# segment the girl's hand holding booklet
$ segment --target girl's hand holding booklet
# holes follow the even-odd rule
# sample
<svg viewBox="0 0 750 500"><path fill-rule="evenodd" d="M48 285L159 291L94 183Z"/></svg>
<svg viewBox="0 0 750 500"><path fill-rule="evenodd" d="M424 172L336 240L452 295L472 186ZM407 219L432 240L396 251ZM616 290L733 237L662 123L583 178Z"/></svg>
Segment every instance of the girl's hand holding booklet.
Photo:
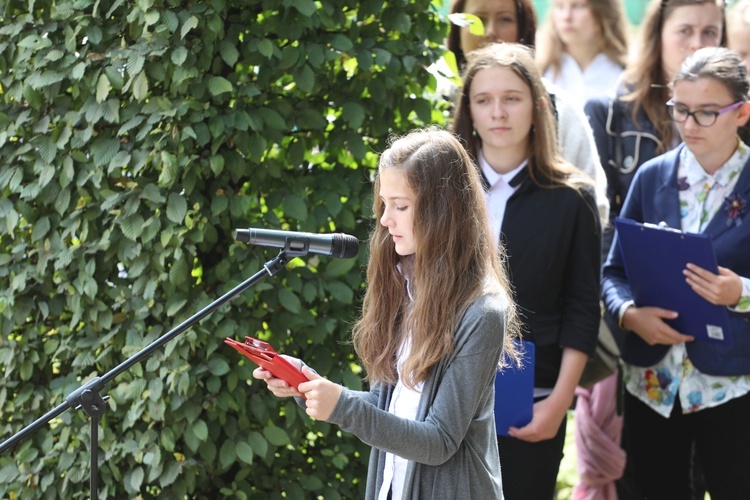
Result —
<svg viewBox="0 0 750 500"><path fill-rule="evenodd" d="M283 357L277 353L271 345L265 342L246 335L244 344L231 338L226 338L225 343L231 346L261 367L270 372L276 377L285 381L296 389L298 389L299 384L309 380L302 372L300 368L296 367Z"/></svg>

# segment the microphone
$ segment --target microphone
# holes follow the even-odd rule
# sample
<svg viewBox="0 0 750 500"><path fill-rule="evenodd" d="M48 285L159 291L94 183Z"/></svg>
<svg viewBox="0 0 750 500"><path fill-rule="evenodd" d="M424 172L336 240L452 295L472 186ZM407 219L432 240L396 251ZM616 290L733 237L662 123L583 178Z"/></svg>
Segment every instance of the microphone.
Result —
<svg viewBox="0 0 750 500"><path fill-rule="evenodd" d="M309 252L317 253L339 258L351 258L357 255L359 248L359 240L355 237L344 233L323 234L263 229L251 229L236 229L235 234L235 239L253 245L257 245L282 248L296 256L305 255Z"/></svg>

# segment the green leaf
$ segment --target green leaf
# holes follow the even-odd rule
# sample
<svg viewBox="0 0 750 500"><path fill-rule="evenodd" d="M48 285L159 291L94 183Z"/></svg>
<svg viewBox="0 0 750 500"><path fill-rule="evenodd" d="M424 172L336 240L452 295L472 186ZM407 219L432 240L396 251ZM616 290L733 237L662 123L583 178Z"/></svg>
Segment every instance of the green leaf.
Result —
<svg viewBox="0 0 750 500"><path fill-rule="evenodd" d="M214 76L209 79L208 84L208 89L212 96L216 96L228 92L232 92L234 89L231 83L226 79L222 77L218 76Z"/></svg>
<svg viewBox="0 0 750 500"><path fill-rule="evenodd" d="M227 361L221 358L213 357L208 362L209 372L216 376L222 376L226 374L230 371L230 367Z"/></svg>
<svg viewBox="0 0 750 500"><path fill-rule="evenodd" d="M194 16L192 16L186 20L181 29L181 39L184 39L188 32L198 26L198 19Z"/></svg>
<svg viewBox="0 0 750 500"><path fill-rule="evenodd" d="M293 6L303 15L309 17L313 15L317 9L316 3L312 0L293 0Z"/></svg>
<svg viewBox="0 0 750 500"><path fill-rule="evenodd" d="M167 216L169 220L177 224L182 224L187 212L187 202L182 195L175 193L170 193L167 204Z"/></svg>
<svg viewBox="0 0 750 500"><path fill-rule="evenodd" d="M263 39L258 42L258 51L265 57L270 59L273 54L273 43L267 39Z"/></svg>
<svg viewBox="0 0 750 500"><path fill-rule="evenodd" d="M31 237L32 241L36 242L40 240L47 234L51 227L49 218L46 216L42 216L33 226Z"/></svg>
<svg viewBox="0 0 750 500"><path fill-rule="evenodd" d="M339 277L344 275L348 273L357 263L357 259L330 259L327 264L325 268L325 273L330 276L335 277Z"/></svg>
<svg viewBox="0 0 750 500"><path fill-rule="evenodd" d="M353 129L358 129L363 123L365 116L365 111L362 105L356 102L345 102L342 107L342 117L349 125Z"/></svg>
<svg viewBox="0 0 750 500"><path fill-rule="evenodd" d="M296 75L295 81L300 90L306 93L312 92L315 85L315 77L313 72L309 65L304 64L301 69Z"/></svg>
<svg viewBox="0 0 750 500"><path fill-rule="evenodd" d="M338 34L333 36L330 43L333 48L338 51L343 52L347 52L353 48L353 44L351 40L347 37L340 34Z"/></svg>
<svg viewBox="0 0 750 500"><path fill-rule="evenodd" d="M289 436L285 430L276 426L271 425L263 429L263 434L269 443L273 445L278 447L285 446L290 443Z"/></svg>
<svg viewBox="0 0 750 500"><path fill-rule="evenodd" d="M334 281L325 284L326 289L330 292L334 299L341 303L348 304L352 303L354 294L352 288L343 283L338 281Z"/></svg>
<svg viewBox="0 0 750 500"><path fill-rule="evenodd" d="M300 485L306 490L311 491L315 491L321 489L323 485L322 481L316 476L305 475L300 477Z"/></svg>
<svg viewBox="0 0 750 500"><path fill-rule="evenodd" d="M237 457L244 462L252 466L254 456L253 449L248 443L244 441L237 442L236 451Z"/></svg>
<svg viewBox="0 0 750 500"><path fill-rule="evenodd" d="M172 51L171 56L171 60L175 65L180 66L184 63L187 57L188 53L187 49L183 46L178 46Z"/></svg>
<svg viewBox="0 0 750 500"><path fill-rule="evenodd" d="M135 241L139 238L143 231L143 226L144 222L143 217L139 214L134 214L134 215L124 218L121 223L121 229L124 236L133 241Z"/></svg>
<svg viewBox="0 0 750 500"><path fill-rule="evenodd" d="M300 301L296 294L289 290L282 287L278 292L279 302L285 309L294 314L298 314L302 311L302 306Z"/></svg>
<svg viewBox="0 0 750 500"><path fill-rule="evenodd" d="M135 491L139 491L143 482L145 474L142 467L136 467L132 472L130 476L130 484L131 488Z"/></svg>
<svg viewBox="0 0 750 500"><path fill-rule="evenodd" d="M86 65L84 62L79 62L71 69L70 74L70 78L73 80L80 80L84 76Z"/></svg>
<svg viewBox="0 0 750 500"><path fill-rule="evenodd" d="M203 420L197 419L192 425L192 430L196 437L201 441L206 441L208 437L208 428L206 424Z"/></svg>
<svg viewBox="0 0 750 500"><path fill-rule="evenodd" d="M159 21L160 15L158 11L150 11L144 16L145 24L146 26L150 26L155 24Z"/></svg>
<svg viewBox="0 0 750 500"><path fill-rule="evenodd" d="M226 468L235 462L237 457L235 444L233 440L227 438L222 445L219 453L220 463L222 467Z"/></svg>
<svg viewBox="0 0 750 500"><path fill-rule="evenodd" d="M166 308L166 312L168 317L172 317L176 315L187 303L187 299L181 297L175 296L171 296L167 299ZM185 381L186 385L189 381L189 379Z"/></svg>
<svg viewBox="0 0 750 500"><path fill-rule="evenodd" d="M283 117L276 111L274 109L263 107L258 110L259 115L260 115L269 127L279 130L285 130L287 127Z"/></svg>
<svg viewBox="0 0 750 500"><path fill-rule="evenodd" d="M107 97L109 93L110 86L110 82L106 75L107 74L102 73L99 78L97 83L96 90L96 102L103 102Z"/></svg>
<svg viewBox="0 0 750 500"><path fill-rule="evenodd" d="M283 207L286 215L299 221L306 221L308 214L308 208L306 203L298 196L293 194L289 194L283 197Z"/></svg>
<svg viewBox="0 0 750 500"><path fill-rule="evenodd" d="M181 471L181 463L176 461L172 461L167 463L162 474L160 475L159 479L159 483L163 488L173 484L179 475Z"/></svg>
<svg viewBox="0 0 750 500"><path fill-rule="evenodd" d="M239 53L235 45L227 40L223 40L220 45L220 50L221 56L224 61L228 66L233 67L237 62L239 57Z"/></svg>
<svg viewBox="0 0 750 500"><path fill-rule="evenodd" d="M135 79L133 83L133 87L132 89L133 95L137 101L141 101L145 99L148 93L148 80L145 71L141 71Z"/></svg>
<svg viewBox="0 0 750 500"><path fill-rule="evenodd" d="M138 53L134 53L128 60L126 64L127 71L130 77L134 77L141 73L145 62L145 58L142 54Z"/></svg>
<svg viewBox="0 0 750 500"><path fill-rule="evenodd" d="M247 439L253 450L256 455L263 457L267 454L268 450L268 441L259 433L255 431L250 432Z"/></svg>

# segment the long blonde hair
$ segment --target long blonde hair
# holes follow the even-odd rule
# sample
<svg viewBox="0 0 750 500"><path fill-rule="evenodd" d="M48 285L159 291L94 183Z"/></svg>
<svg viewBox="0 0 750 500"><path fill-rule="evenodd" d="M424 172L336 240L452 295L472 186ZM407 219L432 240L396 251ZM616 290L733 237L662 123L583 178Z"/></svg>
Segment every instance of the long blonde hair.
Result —
<svg viewBox="0 0 750 500"><path fill-rule="evenodd" d="M665 103L670 99L670 92L667 85L669 77L664 70L662 55L662 31L664 23L678 7L714 3L722 9L722 25L726 25L724 13L725 4L723 0L652 0L644 17L641 30L641 40L638 49L638 55L626 69L623 75L623 82L628 88L628 93L621 98L624 102L633 102L631 118L634 123L639 124L637 114L642 109L655 131L661 142L656 154L666 152L671 146L675 137L674 125L670 118ZM726 29L722 29L721 46L726 46L727 38Z"/></svg>
<svg viewBox="0 0 750 500"><path fill-rule="evenodd" d="M503 261L502 248L498 251L492 239L487 208L479 175L459 141L446 130L433 128L412 132L393 141L380 158L378 172L395 168L405 174L407 184L416 197L413 207L413 234L418 247L413 259L410 285L414 301L410 305L405 293L405 277L397 269L397 264L404 259L397 254L389 230L378 222L384 211L384 204L379 196L380 176L376 176L373 192L373 215L376 219L370 238L367 274L368 286L364 299L362 315L353 328L353 343L371 381L394 383L398 380L396 355L407 331L410 335L411 351L403 366L404 383L411 388L426 379L432 366L453 352L455 329L467 306L479 296L488 293L498 293L506 300L508 325L504 339L504 357L518 360L511 341L518 331L515 307Z"/></svg>
<svg viewBox="0 0 750 500"><path fill-rule="evenodd" d="M625 16L621 0L588 0L587 2L601 35L601 52L622 67L626 66L628 53ZM537 65L542 73L551 67L557 75L560 70L560 59L566 47L552 21L552 15L551 10L546 21L539 31L536 54L537 58Z"/></svg>

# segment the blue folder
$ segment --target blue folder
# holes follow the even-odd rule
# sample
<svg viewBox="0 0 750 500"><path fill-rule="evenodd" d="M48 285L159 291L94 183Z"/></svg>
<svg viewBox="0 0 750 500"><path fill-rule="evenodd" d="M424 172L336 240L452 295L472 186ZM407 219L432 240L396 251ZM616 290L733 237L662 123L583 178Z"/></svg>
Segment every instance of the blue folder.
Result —
<svg viewBox="0 0 750 500"><path fill-rule="evenodd" d="M498 370L495 380L495 402L494 411L496 430L498 435L508 436L509 427L523 427L531 421L533 414L534 368L534 344L527 341L520 342L522 351L522 362L520 367L513 365L503 368L502 371Z"/></svg>
<svg viewBox="0 0 750 500"><path fill-rule="evenodd" d="M638 306L654 306L679 312L678 318L665 321L678 332L693 336L696 341L707 341L731 344L727 308L710 303L694 292L686 282L683 272L688 262L718 274L718 265L710 234L684 233L678 230L649 224L643 224L627 219L615 218L617 237L633 299Z"/></svg>

